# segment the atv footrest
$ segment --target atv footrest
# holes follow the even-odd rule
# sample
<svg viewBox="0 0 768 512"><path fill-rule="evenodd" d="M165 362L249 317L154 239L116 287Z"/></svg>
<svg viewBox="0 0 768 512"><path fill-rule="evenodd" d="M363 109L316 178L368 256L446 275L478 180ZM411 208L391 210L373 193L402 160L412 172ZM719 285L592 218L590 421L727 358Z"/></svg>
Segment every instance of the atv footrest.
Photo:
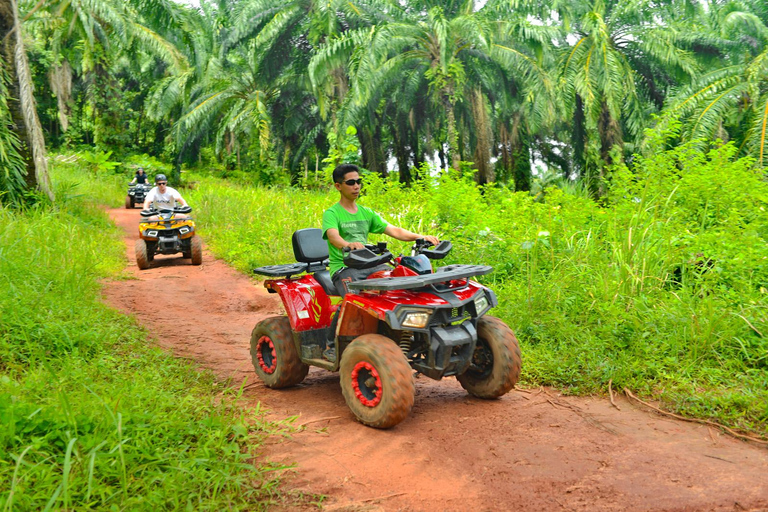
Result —
<svg viewBox="0 0 768 512"><path fill-rule="evenodd" d="M271 277L284 277L286 278L306 272L308 268L308 263L292 263L290 264L272 265L264 266L253 269L254 273Z"/></svg>

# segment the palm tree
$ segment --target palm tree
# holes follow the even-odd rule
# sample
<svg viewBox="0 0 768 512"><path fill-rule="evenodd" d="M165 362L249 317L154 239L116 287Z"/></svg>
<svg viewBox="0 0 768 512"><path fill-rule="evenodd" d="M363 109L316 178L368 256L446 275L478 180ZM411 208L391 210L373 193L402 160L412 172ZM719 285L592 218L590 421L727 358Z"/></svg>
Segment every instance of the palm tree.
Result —
<svg viewBox="0 0 768 512"><path fill-rule="evenodd" d="M58 0L48 3L39 2L33 5L28 1L29 11L27 24L47 41L48 49L54 57L49 72L50 87L58 99L60 124L65 132L68 127L73 100L72 95L76 82L84 85L88 110L92 111L95 141L100 141L108 130L105 123L112 123L112 132L122 132L118 97L122 95L121 87L116 78L121 69L129 68L144 60L143 56L148 55L161 60L171 71L180 72L188 66L186 59L175 46L161 35L158 30L168 33L185 8L167 0Z"/></svg>
<svg viewBox="0 0 768 512"><path fill-rule="evenodd" d="M690 140L734 139L740 147L756 158L758 165L765 166L768 162L768 44L768 9L758 2L751 8L737 4L715 5L708 17L710 31L723 38L724 65L700 76L690 85L681 89L670 102L667 114L683 119L683 139Z"/></svg>
<svg viewBox="0 0 768 512"><path fill-rule="evenodd" d="M22 173L20 168L22 163L26 165L25 176L26 186L30 189L39 189L53 202L55 198L50 182L45 153L45 141L36 111L32 80L23 39L23 30L15 0L3 0L0 4L0 36L2 43L2 62L3 72L1 76L4 108L0 108L0 121L4 125L0 130L0 147L6 155L2 159L7 161L11 166L3 178L9 192L18 194L19 186L17 179ZM10 120L13 124L13 130L19 135L18 139L8 132L8 120L7 113L10 113ZM11 102L7 102L6 89L5 84L10 81Z"/></svg>
<svg viewBox="0 0 768 512"><path fill-rule="evenodd" d="M176 139L187 145L200 138L210 136L215 143L217 154L224 150L228 154L236 154L239 163L243 140L247 143L254 138L260 142L256 151L260 155L265 155L270 149L270 119L267 105L273 93L259 87L256 70L252 67L253 55L245 55L243 61L234 66L211 71L211 75L193 92L190 105L175 125Z"/></svg>
<svg viewBox="0 0 768 512"><path fill-rule="evenodd" d="M620 0L616 3L602 0L583 0L561 8L560 15L566 19L573 19L574 42L563 49L559 72L565 118L584 124L573 128L573 132L586 134L583 140L573 140L580 168L600 190L605 176L605 165L611 163L610 151L615 147L622 148L626 139L634 140L641 133L648 111L654 107L651 100L679 77L692 74L698 70L692 51L686 50L686 34L674 21L681 7L689 2L675 1ZM591 175L596 168L599 176ZM600 178L596 185L593 178ZM656 107L661 105L657 98Z"/></svg>
<svg viewBox="0 0 768 512"><path fill-rule="evenodd" d="M392 153L397 157L402 181L409 179L406 162L409 147L415 163L423 160L423 154L431 145L442 157L446 146L451 167L458 169L460 159L475 160L477 182L483 183L493 180L490 158L500 143L491 133L500 115L506 124L513 116L498 106L509 104L501 99L517 95L521 107L542 119L553 116L544 113L553 88L539 58L535 57L535 47L543 55L555 32L551 27L536 26L526 20L528 9L522 9L518 2L493 1L478 9L472 0L450 2L410 2L404 6L393 2L381 10L381 21L373 27L347 31L319 49L310 66L311 77L333 66L329 63L349 62L351 82L350 94L342 109L345 124L384 123L395 141ZM539 94L526 98L534 83L538 84Z"/></svg>

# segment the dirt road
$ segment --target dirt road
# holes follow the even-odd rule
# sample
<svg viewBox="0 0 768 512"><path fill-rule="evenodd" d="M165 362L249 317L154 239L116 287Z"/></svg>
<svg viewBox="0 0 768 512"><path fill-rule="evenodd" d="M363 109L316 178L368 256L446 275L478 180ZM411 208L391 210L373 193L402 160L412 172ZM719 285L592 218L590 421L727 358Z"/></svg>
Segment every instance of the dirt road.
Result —
<svg viewBox="0 0 768 512"><path fill-rule="evenodd" d="M608 399L563 397L551 389L515 390L496 402L470 398L453 378L438 382L422 377L416 381L416 402L410 418L391 430L374 430L355 422L342 397L338 375L314 368L302 385L286 390L269 390L256 379L249 357L249 334L258 320L281 313L280 301L246 276L239 274L206 251L203 266L194 266L179 257L159 257L148 271L137 270L132 247L137 232L138 210L110 210L114 222L125 229L129 279L106 283L104 299L118 310L134 314L158 339L160 344L178 356L193 359L223 379L249 380L245 396L255 404L259 400L273 420L299 415L297 422L307 427L286 440L275 439L267 445L265 456L273 461L296 462L298 471L284 478L286 491L326 495L325 510L362 511L768 511L768 449L733 439L709 427L664 418L619 398L620 411L612 407Z"/></svg>

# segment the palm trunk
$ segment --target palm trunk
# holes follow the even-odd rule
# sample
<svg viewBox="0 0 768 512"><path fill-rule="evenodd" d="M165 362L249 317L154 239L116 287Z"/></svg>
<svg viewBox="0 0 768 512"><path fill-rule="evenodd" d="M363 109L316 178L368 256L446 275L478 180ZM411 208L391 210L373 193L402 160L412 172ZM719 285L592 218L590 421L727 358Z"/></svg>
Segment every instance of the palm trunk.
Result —
<svg viewBox="0 0 768 512"><path fill-rule="evenodd" d="M529 191L531 187L531 181L532 175L530 161L530 148L523 133L522 118L521 114L518 112L513 115L509 129L506 124L502 124L500 129L501 155L501 164L508 174L508 179L513 180L516 191Z"/></svg>
<svg viewBox="0 0 768 512"><path fill-rule="evenodd" d="M606 180L608 172L608 168L615 163L611 155L613 148L618 146L619 150L623 144L623 137L621 128L617 120L613 118L608 108L607 104L603 102L598 128L600 138L601 146L600 150L602 162L600 169L600 181L598 185L598 193L601 197L606 191Z"/></svg>
<svg viewBox="0 0 768 512"><path fill-rule="evenodd" d="M450 100L450 96L446 94L444 97L444 106L446 110L448 143L450 152L451 165L454 170L458 171L460 167L459 165L460 159L458 140L458 134L456 129L456 125L454 109L454 105Z"/></svg>
<svg viewBox="0 0 768 512"><path fill-rule="evenodd" d="M381 153L381 142L377 133L373 132L369 126L363 126L357 133L358 138L362 151L363 167L372 172L379 174L384 178L387 173L386 165L383 164L383 157ZM380 123L376 123L376 126L380 126Z"/></svg>
<svg viewBox="0 0 768 512"><path fill-rule="evenodd" d="M474 154L475 168L477 169L476 178L478 184L483 185L495 180L494 173L490 163L491 143L491 135L490 125L486 109L485 98L481 91L477 88L472 91L471 103L472 115L474 119L474 124L476 141Z"/></svg>
<svg viewBox="0 0 768 512"><path fill-rule="evenodd" d="M71 93L72 85L72 68L66 59L59 65L53 65L49 72L49 81L52 91L57 98L59 122L61 126L62 132L67 132L69 124L69 119L71 115L71 105L72 97Z"/></svg>
<svg viewBox="0 0 768 512"><path fill-rule="evenodd" d="M22 143L20 153L26 164L27 173L25 180L30 189L38 189L47 195L51 202L55 200L49 177L45 149L45 140L36 110L36 104L33 93L33 83L23 42L22 29L15 0L0 0L0 36L2 37L3 63L7 68L11 81L11 97L8 104L15 130Z"/></svg>
<svg viewBox="0 0 768 512"><path fill-rule="evenodd" d="M399 178L400 183L410 184L411 179L410 170L408 164L408 153L406 150L406 145L404 139L406 131L403 122L397 122L392 131L394 146L394 151L398 166Z"/></svg>

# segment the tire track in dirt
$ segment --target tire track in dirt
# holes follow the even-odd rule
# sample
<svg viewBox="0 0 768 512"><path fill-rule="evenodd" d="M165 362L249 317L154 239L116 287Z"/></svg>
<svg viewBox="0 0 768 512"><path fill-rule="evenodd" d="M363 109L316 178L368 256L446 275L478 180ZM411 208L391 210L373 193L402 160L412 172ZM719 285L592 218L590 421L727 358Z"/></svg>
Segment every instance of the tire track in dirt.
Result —
<svg viewBox="0 0 768 512"><path fill-rule="evenodd" d="M709 427L662 418L619 398L620 412L605 397L583 398L559 396L555 390L514 390L497 401L485 401L469 397L454 378L436 382L424 377L416 379L416 402L410 417L393 429L380 431L357 424L343 401L337 375L313 367L303 384L286 390L271 390L260 384L252 369L249 352L250 331L258 321L283 311L276 295L268 295L259 283L233 270L206 251L201 267L180 258L159 256L148 271L138 271L133 253L139 216L138 210L114 209L108 213L125 232L128 279L105 282L104 301L123 312L133 314L157 339L159 344L177 356L192 359L224 380L230 378L238 385L247 379L245 397L252 405L261 402L271 420L299 416L297 423L307 425L289 439L269 439L263 456L275 462L297 463L297 469L283 478L285 492L326 495L324 509L342 511L572 511L768 511L768 450L720 434ZM295 504L287 504L274 509L295 510Z"/></svg>

